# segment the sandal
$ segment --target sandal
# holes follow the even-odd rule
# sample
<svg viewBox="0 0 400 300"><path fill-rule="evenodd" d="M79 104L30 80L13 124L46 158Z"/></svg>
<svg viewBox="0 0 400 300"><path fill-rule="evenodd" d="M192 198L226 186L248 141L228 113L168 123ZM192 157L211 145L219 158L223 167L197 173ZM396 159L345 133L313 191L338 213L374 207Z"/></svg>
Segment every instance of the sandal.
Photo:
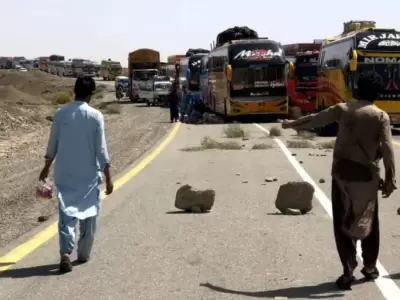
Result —
<svg viewBox="0 0 400 300"><path fill-rule="evenodd" d="M335 283L337 287L341 290L351 290L351 284L355 281L355 277L353 276L349 277L348 275L341 275L336 281Z"/></svg>
<svg viewBox="0 0 400 300"><path fill-rule="evenodd" d="M67 273L72 271L72 264L70 260L69 256L63 256L61 259L60 263L59 268L61 274Z"/></svg>
<svg viewBox="0 0 400 300"><path fill-rule="evenodd" d="M362 273L366 280L374 280L378 278L380 274L379 273L378 269L375 266L374 269L372 272L367 272L364 266L360 272Z"/></svg>

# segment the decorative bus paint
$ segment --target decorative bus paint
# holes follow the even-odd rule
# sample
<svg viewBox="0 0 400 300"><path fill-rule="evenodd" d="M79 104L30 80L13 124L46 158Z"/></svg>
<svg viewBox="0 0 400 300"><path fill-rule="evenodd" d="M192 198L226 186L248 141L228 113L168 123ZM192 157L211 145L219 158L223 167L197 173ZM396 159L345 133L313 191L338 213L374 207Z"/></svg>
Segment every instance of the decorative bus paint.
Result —
<svg viewBox="0 0 400 300"><path fill-rule="evenodd" d="M283 49L280 43L269 39L261 38L262 39L242 40L233 41L222 46L214 49L210 52L207 67L208 71L210 91L208 96L206 102L211 110L226 117L252 115L287 115L288 111L288 103L286 79L286 72L287 64Z"/></svg>
<svg viewBox="0 0 400 300"><path fill-rule="evenodd" d="M49 61L49 57L39 57L39 70L45 72L49 72L49 67L48 65Z"/></svg>
<svg viewBox="0 0 400 300"><path fill-rule="evenodd" d="M297 43L293 44L283 45L286 58L289 62L290 68L293 71L287 72L288 78L287 76L288 99L290 107L299 107L303 114L312 113L316 111L316 102L317 74L317 66L319 51L322 43Z"/></svg>
<svg viewBox="0 0 400 300"><path fill-rule="evenodd" d="M374 104L389 114L393 126L400 126L400 32L394 29L382 29L371 27L347 33L336 39L323 44L320 52L318 64L318 69L317 110L321 110L341 102L357 101L357 80L359 75L365 71L375 71L383 78L383 88ZM319 133L323 135L335 135L337 132L337 124L319 129Z"/></svg>
<svg viewBox="0 0 400 300"><path fill-rule="evenodd" d="M128 56L128 75L130 84L128 94L131 101L133 102L147 99L148 100L153 100L154 96L154 90L153 86L154 80L154 76L159 75L160 65L160 54L158 51L151 49L144 48L131 52Z"/></svg>
<svg viewBox="0 0 400 300"><path fill-rule="evenodd" d="M200 71L201 59L206 56L208 56L208 53L198 53L189 57L185 57L181 59L180 63L179 72L179 76L181 85L187 85L187 90L191 95L192 100L201 100L200 93Z"/></svg>

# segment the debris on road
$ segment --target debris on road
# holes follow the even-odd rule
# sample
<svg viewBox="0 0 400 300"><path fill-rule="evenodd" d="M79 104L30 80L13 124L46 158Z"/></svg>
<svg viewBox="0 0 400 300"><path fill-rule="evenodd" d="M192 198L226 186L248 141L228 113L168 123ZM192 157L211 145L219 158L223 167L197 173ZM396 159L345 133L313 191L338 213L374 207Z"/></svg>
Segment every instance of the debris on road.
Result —
<svg viewBox="0 0 400 300"><path fill-rule="evenodd" d="M193 189L190 185L186 184L178 189L176 194L175 203L175 207L182 210L188 210L193 211L193 210L197 211L199 207L201 212L210 211L215 201L215 191L211 189L203 190L197 190Z"/></svg>
<svg viewBox="0 0 400 300"><path fill-rule="evenodd" d="M324 179L320 179L319 182L320 183L325 183L325 180Z"/></svg>
<svg viewBox="0 0 400 300"><path fill-rule="evenodd" d="M242 183L248 183L248 180L243 180Z"/></svg>
<svg viewBox="0 0 400 300"><path fill-rule="evenodd" d="M288 140L286 143L287 147L290 148L315 148L315 146L311 141L307 140Z"/></svg>
<svg viewBox="0 0 400 300"><path fill-rule="evenodd" d="M400 215L400 208L397 209L397 214Z"/></svg>
<svg viewBox="0 0 400 300"><path fill-rule="evenodd" d="M49 220L49 216L39 216L38 218L38 222L44 222L48 220Z"/></svg>
<svg viewBox="0 0 400 300"><path fill-rule="evenodd" d="M274 178L272 178L268 177L263 180L266 182L273 182L274 180Z"/></svg>
<svg viewBox="0 0 400 300"><path fill-rule="evenodd" d="M229 150L238 150L243 149L241 145L234 141L231 141L219 142L211 138L206 136L201 141L201 145L199 146L192 147L188 147L181 149L181 151L190 152L195 152L212 149Z"/></svg>
<svg viewBox="0 0 400 300"><path fill-rule="evenodd" d="M223 131L225 136L228 138L242 138L244 139L249 137L249 136L248 132L243 129L240 124L229 124L228 126L224 127Z"/></svg>
<svg viewBox="0 0 400 300"><path fill-rule="evenodd" d="M294 209L299 210L303 215L311 211L313 207L312 205L312 201L315 189L310 183L303 181L299 181L297 182L289 182L280 186L277 197L275 203L276 208L283 214L288 214L288 209Z"/></svg>
<svg viewBox="0 0 400 300"><path fill-rule="evenodd" d="M258 143L260 144L255 144L252 146L252 150L261 150L272 149L273 147L273 145L265 143Z"/></svg>
<svg viewBox="0 0 400 300"><path fill-rule="evenodd" d="M269 136L272 137L278 137L282 135L282 129L280 127L274 126L269 130Z"/></svg>

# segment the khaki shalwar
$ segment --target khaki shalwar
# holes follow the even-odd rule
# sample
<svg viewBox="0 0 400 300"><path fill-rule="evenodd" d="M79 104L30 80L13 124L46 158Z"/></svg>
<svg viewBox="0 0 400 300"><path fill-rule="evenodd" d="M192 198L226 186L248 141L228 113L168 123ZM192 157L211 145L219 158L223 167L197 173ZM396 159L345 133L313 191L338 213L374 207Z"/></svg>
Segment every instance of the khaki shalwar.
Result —
<svg viewBox="0 0 400 300"><path fill-rule="evenodd" d="M333 155L333 160L331 173L332 177L332 202L334 230L337 248L343 267L345 275L351 275L357 266L356 253L356 241L361 240L363 254L364 266L371 268L375 267L379 251L378 193L381 181L380 176L379 161L383 158L385 170L385 184L392 184L395 188L395 167L391 133L390 120L387 114L368 101L359 101L355 102L338 104L318 113L303 117L291 123L290 127L294 129L312 129L338 121L338 132Z"/></svg>

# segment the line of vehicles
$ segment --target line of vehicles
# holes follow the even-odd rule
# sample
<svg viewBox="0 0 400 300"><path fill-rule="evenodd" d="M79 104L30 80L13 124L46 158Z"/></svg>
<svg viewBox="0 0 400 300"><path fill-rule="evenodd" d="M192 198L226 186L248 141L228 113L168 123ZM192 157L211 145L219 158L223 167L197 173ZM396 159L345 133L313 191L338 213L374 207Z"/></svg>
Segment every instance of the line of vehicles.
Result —
<svg viewBox="0 0 400 300"><path fill-rule="evenodd" d="M210 110L227 118L246 115L287 115L291 107L295 106L300 108L304 114L320 111L339 102L356 101L357 95L357 78L361 72L373 70L380 74L384 84L378 100L374 103L389 114L393 126L400 126L400 31L393 29L377 28L375 21L349 21L344 24L343 34L312 42L284 45L268 38L233 40L219 47L213 47L209 53L198 53L189 57L182 55L169 56L167 65L161 66L158 52L150 49L140 49L129 54L129 87L127 93L132 101L145 100L154 89L154 80L146 80L164 72L173 81L187 86L188 91L195 97L199 97ZM336 135L337 125L317 129L321 135Z"/></svg>
<svg viewBox="0 0 400 300"><path fill-rule="evenodd" d="M76 77L83 75L97 77L101 77L105 80L115 80L116 77L122 75L122 67L120 62L109 59L107 60L103 60L100 64L83 58L75 58L66 60L65 56L54 54L49 56L45 56L34 59L27 59L23 57L0 57L0 69L12 69L28 71L27 70L35 69L55 75L69 77Z"/></svg>
<svg viewBox="0 0 400 300"><path fill-rule="evenodd" d="M82 75L86 76L101 77L105 80L115 80L116 77L122 75L122 67L120 62L116 61L112 61L111 59L103 60L100 64L96 62L91 61L87 59L79 58L74 58L66 60L64 56L60 55L53 54L53 55L41 57L39 59L39 69L44 72L47 72L54 75L69 77L77 77Z"/></svg>

